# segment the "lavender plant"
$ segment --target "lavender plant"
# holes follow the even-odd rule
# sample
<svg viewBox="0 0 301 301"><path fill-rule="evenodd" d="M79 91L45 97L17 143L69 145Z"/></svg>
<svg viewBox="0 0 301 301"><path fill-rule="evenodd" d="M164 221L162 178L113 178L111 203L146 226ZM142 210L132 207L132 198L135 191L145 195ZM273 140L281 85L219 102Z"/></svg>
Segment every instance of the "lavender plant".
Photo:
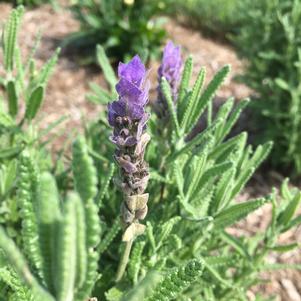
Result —
<svg viewBox="0 0 301 301"><path fill-rule="evenodd" d="M24 8L21 6L12 11L9 18L4 27L2 33L1 50L2 54L0 78L0 131L1 135L0 140L0 179L1 183L0 194L1 213L0 218L0 223L6 223L10 231L11 235L17 235L16 231L19 217L16 208L16 183L15 179L17 175L17 159L22 151L27 148L31 153L40 163L41 168L47 170L51 168L51 161L48 152L44 149L48 142L45 138L45 134L49 133L54 127L65 119L63 116L57 121L51 124L42 131L38 130L38 122L36 117L43 103L48 81L58 57L59 50L49 59L41 69L36 67L36 62L34 56L39 43L40 37L37 37L36 43L28 57L22 57L19 45L18 38Z"/></svg>
<svg viewBox="0 0 301 301"><path fill-rule="evenodd" d="M301 72L300 68L301 56L300 50L301 44L300 36L301 32L301 3L297 1L264 1L257 2L251 1L243 12L242 19L241 34L233 39L240 55L248 60L247 71L239 78L257 92L254 97L253 108L256 122L254 126L258 133L258 141L269 139L279 141L275 146L270 160L272 164L285 172L291 169L297 176L301 171L300 144L300 124L298 116L301 107L300 78Z"/></svg>
<svg viewBox="0 0 301 301"><path fill-rule="evenodd" d="M205 69L201 69L194 85L190 88L193 60L190 56L185 62L183 70L177 69L181 76L176 92L177 98L173 99L172 79L162 76L158 94L165 107L165 131L163 140L160 128L162 117L158 114L151 114L149 121L149 133L152 137L145 155L150 167L150 181L148 187L150 198L145 233L135 239L126 270L117 286L101 279L97 284L96 295L111 300L195 300L199 297L210 300L246 300L246 292L257 283L260 271L294 267L289 265L269 264L266 260L266 255L270 252L288 251L296 248L297 244L281 245L277 243L277 237L300 223L300 217L294 214L300 202L300 194L298 190L290 190L285 182L278 197L275 190L268 196L236 204L235 199L255 171L271 150L273 143L269 142L254 149L246 144L247 136L245 132L231 138L227 137L244 107L248 104L249 100L242 100L234 108L234 100L230 99L222 105L216 115L212 111L211 106L215 94L230 70L229 66L223 67L205 88ZM252 238L245 236L235 237L226 230L259 208L268 204L273 208L271 222L265 231ZM107 258L106 265L101 264L104 279L115 277L110 270L117 270L117 261L109 259L110 250L119 250L121 257L125 248L120 246L120 231L114 222L112 228L105 231L109 242L101 258ZM114 149L111 144L97 143L98 137L110 132L110 127L106 127L105 114L101 113L100 124L93 124L87 131L87 136L94 142L93 151L101 147L101 154L108 159L113 156ZM117 214L121 198L112 182L105 198L112 202L110 208L103 207L103 216L111 216L113 210ZM109 75L111 88L116 80L105 57L103 49L99 48L100 63L105 74ZM94 94L89 97L96 102L98 96L111 94L93 85ZM201 117L206 122L202 132L197 131L196 126ZM103 97L97 101L106 104L110 97ZM282 224L280 216L287 216L286 226ZM166 66L166 53L161 66ZM130 290L130 283L136 286Z"/></svg>
<svg viewBox="0 0 301 301"><path fill-rule="evenodd" d="M60 300L85 300L89 297L94 284L98 277L97 268L98 255L95 249L99 242L100 234L100 226L97 211L97 207L93 200L97 190L96 186L97 182L96 173L93 163L87 152L87 148L84 140L79 138L73 145L73 174L76 192L69 192L65 201L62 201L55 180L52 175L46 172L40 174L32 159L27 152L23 153L19 163L18 191L18 199L22 220L22 254L13 241L7 236L2 228L0 232L0 246L5 254L4 259L7 263L6 267L0 269L0 279L9 285L13 292L6 295L12 300L45 300L49 301ZM15 286L8 280L17 276L19 284Z"/></svg>
<svg viewBox="0 0 301 301"><path fill-rule="evenodd" d="M0 230L0 278L1 300L85 301L89 298L108 301L161 300L247 300L247 291L259 282L261 271L283 268L300 268L300 265L270 264L266 259L269 252L287 252L298 247L298 243L280 244L277 237L301 224L301 215L296 215L301 199L300 190L289 188L287 181L283 183L279 194L274 190L267 196L238 203L236 198L252 175L271 150L273 144L269 142L254 149L247 145L247 133L227 137L248 100L241 101L235 107L232 98L225 102L215 114L211 108L214 96L230 70L229 66L223 67L205 87L205 69L201 69L191 88L190 84L193 64L191 56L186 60L181 71L180 49L169 43L165 51L159 74L159 86L157 100L165 114L148 113L146 108L149 98L148 72L138 56L118 66L118 82L102 48L98 48L100 62L111 86L116 85L116 92L103 90L92 84L95 95L103 96L101 102L107 104L108 112L102 111L99 120L85 126L85 137L79 137L73 142L72 157L63 178L44 170L31 144L25 144L15 158L16 169L8 183L17 183L16 210L21 220L20 237L10 238L10 231L6 224ZM252 236L234 236L227 230L265 204L272 208L270 223L264 231ZM23 123L35 116L35 110L30 110ZM195 127L201 119L205 120L202 131ZM164 122L167 131L159 131L158 127ZM63 179L69 185L58 185Z"/></svg>

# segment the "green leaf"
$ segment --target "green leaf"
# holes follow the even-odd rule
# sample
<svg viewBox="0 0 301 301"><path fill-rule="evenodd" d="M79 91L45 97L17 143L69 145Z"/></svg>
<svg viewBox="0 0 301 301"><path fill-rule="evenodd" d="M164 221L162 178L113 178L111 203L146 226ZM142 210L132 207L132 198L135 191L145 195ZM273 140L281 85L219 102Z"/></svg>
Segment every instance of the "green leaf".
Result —
<svg viewBox="0 0 301 301"><path fill-rule="evenodd" d="M108 190L109 186L110 183L113 177L115 170L115 164L113 163L111 163L109 167L109 170L102 182L101 188L98 194L96 202L99 208L100 207L102 206L102 201L104 197Z"/></svg>
<svg viewBox="0 0 301 301"><path fill-rule="evenodd" d="M289 178L287 178L282 182L280 190L281 192L281 197L282 195L284 199L289 200L292 198L292 194L288 186L289 180Z"/></svg>
<svg viewBox="0 0 301 301"><path fill-rule="evenodd" d="M74 177L75 187L77 191L80 195L83 201L86 201L95 197L97 192L97 172L92 159L89 155L88 151L88 147L85 140L83 136L81 136L74 142L72 150L73 154L72 167Z"/></svg>
<svg viewBox="0 0 301 301"><path fill-rule="evenodd" d="M220 233L220 235L222 239L226 242L232 247L242 256L250 260L250 256L247 248L240 239L233 236L224 231Z"/></svg>
<svg viewBox="0 0 301 301"><path fill-rule="evenodd" d="M11 148L1 149L0 152L0 159L6 159L15 157L24 149L24 145L18 145L20 146L9 147Z"/></svg>
<svg viewBox="0 0 301 301"><path fill-rule="evenodd" d="M223 278L215 268L209 262L207 258L206 261L203 257L204 266L207 271L223 286L228 287L228 288L231 287L231 283L227 280Z"/></svg>
<svg viewBox="0 0 301 301"><path fill-rule="evenodd" d="M161 87L163 94L168 106L169 114L173 124L173 128L174 128L178 137L180 136L180 129L177 117L176 111L172 98L171 90L169 84L167 80L163 77L161 80Z"/></svg>
<svg viewBox="0 0 301 301"><path fill-rule="evenodd" d="M104 49L101 45L97 45L96 51L97 55L97 60L103 71L105 77L109 84L110 84L111 90L113 92L115 88L116 82L117 84L117 79L115 75L115 73L107 57Z"/></svg>
<svg viewBox="0 0 301 301"><path fill-rule="evenodd" d="M230 71L230 66L226 64L221 70L217 72L200 97L192 111L189 115L189 120L187 128L189 133L198 121L205 109L208 104L213 98L215 94L226 78Z"/></svg>
<svg viewBox="0 0 301 301"><path fill-rule="evenodd" d="M11 116L2 111L0 111L0 125L6 128L12 127L16 124L15 123Z"/></svg>
<svg viewBox="0 0 301 301"><path fill-rule="evenodd" d="M150 296L153 292L155 288L158 284L161 281L162 277L157 271L151 271L146 274L146 275L144 279L139 282L136 286L128 292L124 294L120 300L121 301L140 301L144 300Z"/></svg>
<svg viewBox="0 0 301 301"><path fill-rule="evenodd" d="M202 68L198 75L197 79L192 90L192 92L188 100L187 99L186 110L184 111L183 118L181 115L181 127L185 133L186 129L190 127L191 119L192 116L195 109L197 105L198 98L204 83L206 73L204 68Z"/></svg>
<svg viewBox="0 0 301 301"><path fill-rule="evenodd" d="M256 148L255 152L252 157L248 162L247 166L244 167L246 168L251 167L255 169L256 170L259 166L266 158L270 152L273 146L273 142L270 141L263 144L264 145L260 145Z"/></svg>
<svg viewBox="0 0 301 301"><path fill-rule="evenodd" d="M301 264L290 264L281 263L277 263L273 264L265 264L259 267L261 271L278 270L283 270L290 269L297 270L301 270Z"/></svg>
<svg viewBox="0 0 301 301"><path fill-rule="evenodd" d="M8 82L6 87L8 96L8 102L9 112L12 117L14 117L17 115L18 111L18 97L17 95L15 81L13 80L8 81Z"/></svg>
<svg viewBox="0 0 301 301"><path fill-rule="evenodd" d="M220 133L218 141L221 141L228 135L232 128L235 124L244 108L249 104L249 99L247 99L239 101L238 106L237 104L229 118L223 127L221 133Z"/></svg>
<svg viewBox="0 0 301 301"><path fill-rule="evenodd" d="M19 213L22 220L22 227L21 231L23 246L23 250L29 261L31 266L35 268L40 276L42 275L43 263L40 247L40 242L39 238L38 221L36 214L37 206L37 199L39 176L35 165L27 152L25 150L21 156L18 166L18 178L17 185L18 189L16 198L19 210Z"/></svg>
<svg viewBox="0 0 301 301"><path fill-rule="evenodd" d="M43 277L50 292L54 292L55 270L55 261L57 256L56 243L56 236L58 229L58 224L61 218L59 194L55 180L51 174L45 172L41 174L40 181L40 186L37 203L37 211L40 249L42 254L42 263Z"/></svg>
<svg viewBox="0 0 301 301"><path fill-rule="evenodd" d="M280 226L286 226L291 220L295 212L296 211L301 200L301 192L299 191L298 191L293 198L286 207L279 215L277 219L277 224Z"/></svg>
<svg viewBox="0 0 301 301"><path fill-rule="evenodd" d="M193 65L192 57L190 55L185 62L181 81L179 88L177 100L177 105L178 117L180 121L182 118L183 112L187 104L184 102L186 94L187 94L189 86L189 82L191 77Z"/></svg>
<svg viewBox="0 0 301 301"><path fill-rule="evenodd" d="M131 253L131 255L128 268L128 273L134 285L137 284L138 280L139 272L142 261L142 253L145 245L145 241L138 241L140 242L136 242Z"/></svg>
<svg viewBox="0 0 301 301"><path fill-rule="evenodd" d="M117 235L121 229L120 219L118 218L116 218L113 224L109 229L109 230L101 241L97 249L99 256L104 253L109 246L113 240Z"/></svg>
<svg viewBox="0 0 301 301"><path fill-rule="evenodd" d="M91 94L91 93L87 95L87 99L92 102L96 104L100 104L105 105L112 101L113 97L112 95L96 84L94 83L89 83L90 89L96 94Z"/></svg>
<svg viewBox="0 0 301 301"><path fill-rule="evenodd" d="M281 229L281 233L283 233L289 230L294 227L299 225L300 223L301 225L301 215L300 215L296 217L289 222L288 223L286 226Z"/></svg>
<svg viewBox="0 0 301 301"><path fill-rule="evenodd" d="M0 229L0 247L4 252L6 257L10 264L19 276L26 284L31 289L36 297L40 298L36 300L51 301L55 301L53 297L43 289L31 273L23 256L20 252L17 247L14 243L6 234L2 227Z"/></svg>
<svg viewBox="0 0 301 301"><path fill-rule="evenodd" d="M12 71L14 67L14 63L15 53L17 45L17 35L18 33L20 20L24 10L25 9L21 6L16 9L12 10L8 21L4 29L3 33L3 37L4 59L4 65L6 70L11 72Z"/></svg>
<svg viewBox="0 0 301 301"><path fill-rule="evenodd" d="M173 300L178 300L177 296L183 291L191 284L199 278L203 272L204 264L203 260L190 260L185 266L175 269L167 275L164 278L156 287L151 295L145 300L150 301L155 301L162 300L166 301Z"/></svg>
<svg viewBox="0 0 301 301"><path fill-rule="evenodd" d="M58 60L58 57L60 53L61 49L59 48L58 47L52 57L48 60L39 73L38 80L38 85L45 86L49 78L53 71L54 67L56 64Z"/></svg>
<svg viewBox="0 0 301 301"><path fill-rule="evenodd" d="M276 78L275 81L276 85L282 89L288 91L290 90L290 87L288 82L280 78Z"/></svg>
<svg viewBox="0 0 301 301"><path fill-rule="evenodd" d="M247 141L247 133L245 132L243 132L238 135L232 138L221 144L217 144L213 149L211 153L209 154L208 158L214 160L216 160L225 153L227 152L227 153L231 152L236 149L239 145L245 145Z"/></svg>
<svg viewBox="0 0 301 301"><path fill-rule="evenodd" d="M224 210L217 214L214 218L214 228L216 229L225 228L233 224L246 217L247 215L261 207L271 199L268 198L260 198L255 200L244 202L245 203L236 204Z"/></svg>
<svg viewBox="0 0 301 301"><path fill-rule="evenodd" d="M175 216L167 221L159 227L158 231L155 236L159 238L156 244L157 251L160 248L163 243L169 236L173 228L181 219L181 217L179 216Z"/></svg>
<svg viewBox="0 0 301 301"><path fill-rule="evenodd" d="M216 177L221 175L226 172L230 169L232 168L233 164L232 162L223 162L225 163L217 164L207 170L203 175L200 180L198 184L198 187L202 187L208 182L212 179Z"/></svg>
<svg viewBox="0 0 301 301"><path fill-rule="evenodd" d="M26 109L25 116L27 120L32 120L36 115L38 111L41 106L44 96L44 87L42 86L38 86L37 88L33 90L26 104Z"/></svg>
<svg viewBox="0 0 301 301"><path fill-rule="evenodd" d="M213 124L206 129L206 130L199 134L191 140L186 143L181 149L175 152L171 155L168 160L169 162L174 161L177 157L181 155L186 154L194 150L198 149L198 151L202 151L205 148L209 148L209 146L213 146L215 140L214 136L214 132L218 126L221 121L222 120L216 120Z"/></svg>
<svg viewBox="0 0 301 301"><path fill-rule="evenodd" d="M86 235L87 231L86 226L86 219L84 207L78 195L75 193L74 197L77 204L76 209L76 233L77 231L76 242L77 246L76 247L76 278L74 287L78 288L82 286L86 280L88 255L87 254L87 248L86 241L87 243Z"/></svg>
<svg viewBox="0 0 301 301"><path fill-rule="evenodd" d="M297 243L290 243L292 244L282 245L277 245L273 247L270 248L270 250L282 253L287 252L288 252L299 247L299 244Z"/></svg>
<svg viewBox="0 0 301 301"><path fill-rule="evenodd" d="M64 204L63 217L60 222L57 233L57 252L55 268L55 285L57 300L62 301L73 300L74 292L74 288L76 276L76 242L77 230L76 228L77 216L76 212L77 202L78 199L74 193L70 193L67 200Z"/></svg>

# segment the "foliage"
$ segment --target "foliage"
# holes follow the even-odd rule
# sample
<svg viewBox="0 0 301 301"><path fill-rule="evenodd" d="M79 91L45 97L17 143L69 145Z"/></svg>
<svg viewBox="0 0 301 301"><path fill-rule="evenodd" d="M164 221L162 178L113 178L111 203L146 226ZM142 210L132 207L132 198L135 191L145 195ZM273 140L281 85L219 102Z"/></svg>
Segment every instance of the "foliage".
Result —
<svg viewBox="0 0 301 301"><path fill-rule="evenodd" d="M164 8L164 1L155 0L136 0L132 1L118 0L106 0L102 1L98 0L93 1L87 0L75 0L71 8L75 17L81 24L79 32L73 34L65 40L64 45L68 44L71 48L75 47L79 49L81 55L93 56L96 44L101 44L107 51L109 57L115 60L127 59L138 52L144 59L152 58L158 56L158 51L165 33L162 27L162 18L158 18L158 15L161 11L163 5Z"/></svg>
<svg viewBox="0 0 301 301"><path fill-rule="evenodd" d="M258 272L266 269L291 267L267 264L266 255L272 251L287 251L297 247L297 244L279 245L276 239L280 234L297 225L300 221L300 216L294 217L300 200L300 191L290 190L285 182L278 197L275 190L271 195L241 203L236 203L235 198L243 188L254 172L270 152L272 144L268 142L254 149L246 144L247 136L245 132L230 138L226 138L249 100L243 100L235 106L232 98L223 104L217 113L213 115L211 107L214 95L229 72L229 66L223 67L205 87L205 70L201 69L194 85L190 87L192 68L192 59L190 56L185 63L176 103L172 101L172 94L168 83L163 77L161 85L169 110L169 122L162 127L162 121L152 114L149 129L152 139L147 152L146 159L151 167L149 192L150 198L145 234L135 240L126 275L121 283L114 287L107 281L117 269L117 262L110 260L100 264L103 277L96 286L94 295L109 300L147 300L151 298L158 300L194 300L201 297L207 300L246 300L246 290L260 282ZM253 237L244 236L238 237L231 235L227 229L264 205L272 207L272 219L266 230ZM100 150L102 157L98 160L111 159L114 148L110 143L99 141L98 137L108 136L111 131L107 124L105 113L101 113L99 121L90 125L86 132L87 137L92 143L93 153ZM164 275L173 275L172 269L186 264L193 259L197 259L203 265L203 274L198 276L196 280L188 283L189 289L185 290L184 282L172 277L169 283L160 282L157 275L153 275L153 270ZM109 202L104 201L101 211L106 220L111 220L112 210L117 214L121 196L112 183L106 198ZM117 96L93 84L89 98L93 103L106 104ZM99 47L100 63L104 73L108 75L109 86L113 88L117 81L108 62L105 58L103 49ZM109 259L110 250L119 250L120 256L123 249L118 240L112 240L111 244L100 258ZM201 117L207 124L201 132L196 132L195 126ZM129 286L129 282L137 286L124 295ZM288 220L284 225L281 216L286 216ZM100 166L99 173L104 169Z"/></svg>
<svg viewBox="0 0 301 301"><path fill-rule="evenodd" d="M262 125L258 129L261 139L272 139L276 142L271 160L275 166L284 168L292 167L299 175L301 171L301 137L300 133L301 125L299 118L301 107L301 86L300 82L301 72L301 1L280 1L276 0L266 1L253 1L245 12L243 24L240 35L234 39L235 43L240 54L249 61L246 72L240 78L255 91L257 98L253 106L256 117L256 125Z"/></svg>
<svg viewBox="0 0 301 301"><path fill-rule="evenodd" d="M173 6L171 13L173 13L184 17L185 22L194 27L199 29L200 28L205 31L212 34L217 34L224 38L224 34L238 32L241 21L241 13L239 13L245 9L245 3L250 0L237 1L239 0L217 0L213 1L199 0L190 0L186 1L176 0Z"/></svg>
<svg viewBox="0 0 301 301"><path fill-rule="evenodd" d="M27 6L28 7L34 7L39 6L41 5L49 2L50 3L53 5L56 5L56 0L23 0L1 0L0 2L3 1L9 2L13 4L14 6L23 5Z"/></svg>
<svg viewBox="0 0 301 301"><path fill-rule="evenodd" d="M134 127L138 121L130 114L130 104L119 114L111 104L112 113L119 115L113 121L114 133L109 125L106 110L101 111L99 119L84 126L84 136L77 137L72 146L72 157L68 152L64 158L67 163L59 170L62 161L46 163L40 158L44 145L37 140L33 144L23 143L17 155L2 157L0 163L7 170L13 170L9 177L1 179L0 183L4 188L7 182L15 188L1 197L6 204L10 198L15 202L15 214L20 218L20 226L13 229L20 235L12 237L9 222L5 221L0 229L0 300L19 301L82 301L95 298L99 300L115 301L160 300L247 300L246 292L261 281L259 272L273 269L290 268L301 269L300 265L271 264L266 260L270 252L286 252L298 247L297 243L283 245L278 242L278 236L301 224L301 216L296 214L301 200L299 189L289 188L288 181L284 182L279 193L275 190L269 195L240 202L236 198L252 175L269 153L273 143L267 142L254 148L247 144L247 132L229 137L231 130L249 100L243 100L235 105L232 98L220 106L216 114L212 109L212 103L215 95L230 71L230 66L225 66L208 82L205 77L205 69L201 69L194 83L190 85L193 66L193 59L189 56L185 62L177 92L173 95L168 78L161 77L159 85L164 97L166 112L164 121L152 112L153 107L147 108L151 113L147 128L139 128L139 134L146 130L152 137L143 160L149 163L149 183L146 191L149 195L149 210L144 227L145 232L131 240L130 248L123 243L122 230L128 230L126 223L120 224L120 206L126 195L118 186L118 176L112 158L122 154L117 147L123 147L121 142L111 144L134 128L128 127L126 131L118 125L119 118L132 116ZM19 131L20 139L28 134L23 125L31 125L40 106L40 78L47 78L43 69L37 72L32 89L37 94L25 103L25 113L19 112L14 93L9 92L8 111L2 110L4 121L11 120L20 115L22 120ZM229 228L263 206L271 207L271 219L266 229L253 235L233 235ZM103 48L98 46L98 59L109 82L110 92L93 85L90 99L101 104L107 104L116 98L116 93L113 89L117 81ZM131 69L130 80L124 76L119 82L128 81L118 92L120 104L133 90L143 104L142 118L149 117L144 110L147 91L138 76L148 75L136 58L144 72L138 75ZM13 76L14 58L11 53L15 39L14 24L18 24L20 8L12 13L4 34L4 65L9 75ZM120 262L125 264L126 271L115 278ZM3 137L12 134L3 122ZM28 89L26 80L23 86L16 94ZM119 171L126 181L131 180L128 175ZM200 119L203 125L202 130L197 130ZM137 81L142 88L137 93ZM123 71L129 66L120 64ZM7 143L17 143L15 138ZM123 152L129 151L125 145Z"/></svg>
<svg viewBox="0 0 301 301"><path fill-rule="evenodd" d="M55 125L63 121L64 117L47 127L42 131L38 130L38 122L37 115L43 103L48 80L56 63L58 57L59 49L56 52L41 68L37 68L34 56L39 43L40 37L37 37L35 45L28 57L22 57L18 41L18 34L21 23L21 17L24 11L23 7L19 7L13 10L3 30L1 47L3 66L0 76L0 145L1 149L0 154L0 177L1 187L0 191L1 223L6 223L12 236L16 235L15 229L19 218L17 210L16 197L16 192L17 160L21 152L26 148L36 159L42 169L45 170L49 169L51 165L49 155L44 147L50 142L44 137Z"/></svg>
<svg viewBox="0 0 301 301"><path fill-rule="evenodd" d="M91 197L85 198L80 197L82 192L86 197L95 183L90 183L85 189L81 188L76 192L69 192L65 201L61 201L54 178L47 172L40 174L29 156L24 152L19 164L19 205L22 217L22 241L24 256L7 236L1 228L0 235L0 245L11 268L15 271L22 281L20 288L11 287L14 292L10 299L18 295L18 300L29 300L19 293L25 291L27 286L31 294L37 300L86 300L89 296L94 283L97 278L97 264L98 256L95 249L99 241L100 229L96 206ZM73 172L75 180L89 171L89 176L93 176L93 166L91 161L87 160L88 156L83 140L74 146L74 164L80 167ZM26 255L28 263L24 260Z"/></svg>

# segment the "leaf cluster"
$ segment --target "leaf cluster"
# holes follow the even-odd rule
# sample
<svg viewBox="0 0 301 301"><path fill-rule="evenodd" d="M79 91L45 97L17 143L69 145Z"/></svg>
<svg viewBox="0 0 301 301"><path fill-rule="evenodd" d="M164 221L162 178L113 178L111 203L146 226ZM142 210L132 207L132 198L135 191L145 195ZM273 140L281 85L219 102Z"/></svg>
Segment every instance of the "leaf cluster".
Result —
<svg viewBox="0 0 301 301"><path fill-rule="evenodd" d="M234 38L234 42L241 56L248 60L247 71L239 78L256 92L257 98L254 102L253 109L256 124L262 126L256 127L260 140L269 139L276 141L271 162L276 166L284 169L292 168L296 174L300 174L301 169L300 128L301 124L298 116L301 108L300 70L301 54L301 2L297 0L280 1L276 0L270 1L251 1L243 14L243 24L240 30L240 35Z"/></svg>
<svg viewBox="0 0 301 301"><path fill-rule="evenodd" d="M115 61L122 60L126 60L135 54L139 54L145 60L158 56L161 43L165 35L165 31L161 28L163 19L158 17L165 5L164 1L142 0L127 1L123 0L106 0L102 1L98 0L94 1L86 0L77 0L72 3L71 9L75 18L80 22L80 30L69 37L65 40L64 45L79 49L80 55L94 58L94 52L96 44L101 44L106 50L109 57Z"/></svg>

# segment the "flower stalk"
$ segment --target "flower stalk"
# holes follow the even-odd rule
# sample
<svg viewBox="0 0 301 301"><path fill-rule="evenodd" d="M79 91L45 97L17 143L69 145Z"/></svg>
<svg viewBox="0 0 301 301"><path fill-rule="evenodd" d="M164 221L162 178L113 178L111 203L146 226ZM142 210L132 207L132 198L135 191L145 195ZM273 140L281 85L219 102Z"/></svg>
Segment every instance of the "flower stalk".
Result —
<svg viewBox="0 0 301 301"><path fill-rule="evenodd" d="M108 117L109 123L113 128L113 134L110 139L116 146L114 157L120 169L119 177L114 181L123 193L123 201L121 207L121 217L125 230L122 239L126 244L124 252L117 274L116 281L120 281L125 271L133 242L136 237L144 232L145 226L138 222L144 219L147 213L148 193L145 193L149 178L148 164L144 159L145 150L150 138L146 131L146 124L150 116L145 110L148 99L149 86L146 80L147 73L145 67L138 56L136 56L127 64L120 63L118 69L119 82L117 83L116 88L119 96L117 101L110 103L108 107Z"/></svg>

